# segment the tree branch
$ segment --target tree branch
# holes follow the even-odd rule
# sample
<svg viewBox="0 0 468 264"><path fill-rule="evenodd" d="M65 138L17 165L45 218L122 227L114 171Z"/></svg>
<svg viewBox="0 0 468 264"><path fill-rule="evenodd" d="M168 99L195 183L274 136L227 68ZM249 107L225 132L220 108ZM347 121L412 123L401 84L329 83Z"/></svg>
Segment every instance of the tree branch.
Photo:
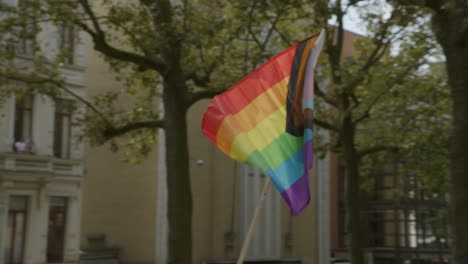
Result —
<svg viewBox="0 0 468 264"><path fill-rule="evenodd" d="M263 41L260 40L253 31L252 26L253 13L255 9L255 1L253 1L252 4L251 9L249 13L249 20L250 18L247 28L248 32L261 51L265 51L267 45L273 32L275 31L277 23L278 23L280 19L283 12L276 12L276 14L270 23L271 24Z"/></svg>
<svg viewBox="0 0 468 264"><path fill-rule="evenodd" d="M367 118L370 117L370 112L371 110L383 95L384 95L391 90L394 86L395 85L391 85L385 89L380 93L376 96L374 98L363 113L357 118L352 122L356 124Z"/></svg>
<svg viewBox="0 0 468 264"><path fill-rule="evenodd" d="M198 74L196 70L197 69L194 69L188 72L185 77L185 80L193 80L194 84L201 87L206 87L210 81L211 79L211 74L216 66L217 64L217 60L213 60L212 63L208 63L205 58L203 50L201 46L198 46L200 61L201 59L202 68L204 72L204 74ZM193 68L197 68L199 67L195 67ZM206 66L208 67L203 67Z"/></svg>
<svg viewBox="0 0 468 264"><path fill-rule="evenodd" d="M206 90L194 92L190 92L186 94L185 103L186 107L190 107L193 104L199 100L204 99L208 99L220 94L226 91L228 89L220 89L218 90Z"/></svg>
<svg viewBox="0 0 468 264"><path fill-rule="evenodd" d="M407 67L402 73L397 76L392 80L388 83L392 83L394 85L391 85L375 96L369 104L365 111L358 117L354 120L353 121L354 124L356 124L369 117L370 117L370 112L372 109L380 99L383 96L395 87L395 83L400 80L400 81L408 75L410 75L411 69L415 69L420 66L420 63L417 64L412 66Z"/></svg>
<svg viewBox="0 0 468 264"><path fill-rule="evenodd" d="M132 31L123 25L119 25L118 27L123 30L124 33L128 35L131 40L136 47L140 48L144 55L148 56L151 54L147 48L143 45L142 41L135 36Z"/></svg>
<svg viewBox="0 0 468 264"><path fill-rule="evenodd" d="M319 119L315 118L314 119L314 124L320 127L325 129L330 130L337 132L339 131L338 127L335 126L329 123Z"/></svg>
<svg viewBox="0 0 468 264"><path fill-rule="evenodd" d="M108 127L103 131L103 135L106 139L110 139L127 133L131 131L146 128L163 128L164 126L164 120L151 120L149 121L141 121L129 123L119 127Z"/></svg>
<svg viewBox="0 0 468 264"><path fill-rule="evenodd" d="M341 56L343 48L344 40L344 23L343 18L345 14L342 8L341 4L341 0L337 0L336 3L337 12L336 13L338 24L338 33L336 47L335 45L336 51L336 62L339 63L338 61L341 60Z"/></svg>
<svg viewBox="0 0 468 264"><path fill-rule="evenodd" d="M326 28L326 35L328 36L326 48L324 50L328 55L328 59L330 66L332 79L335 84L340 84L342 80L340 66L342 50L344 42L344 32L343 21L344 13L341 4L341 0L336 0L335 5L332 9L333 14L336 16L337 22L337 26L333 26L333 33L329 34L329 30Z"/></svg>
<svg viewBox="0 0 468 264"><path fill-rule="evenodd" d="M80 5L81 5L86 13L89 17L92 24L97 33L97 34L102 35L100 34L104 35L104 33L102 30L95 14L92 10L89 4L88 0L79 0Z"/></svg>
<svg viewBox="0 0 468 264"><path fill-rule="evenodd" d="M278 32L278 34L283 42L288 46L291 46L292 44L291 40L285 35L280 31L278 29L275 24L274 29L277 34Z"/></svg>
<svg viewBox="0 0 468 264"><path fill-rule="evenodd" d="M315 94L317 94L317 96L321 98L327 103L333 106L337 107L337 103L336 100L335 100L330 97L322 90L321 89L316 81L313 82L315 82L314 87L315 85Z"/></svg>
<svg viewBox="0 0 468 264"><path fill-rule="evenodd" d="M106 128L103 132L103 136L107 139L110 139L114 137L119 136L131 131L144 128L163 128L164 124L164 120L159 120L141 121L129 123L125 125L118 127L114 127L111 121L106 118L104 114L101 112L88 101L83 98L64 86L62 82L56 80L45 78L41 78L36 76L32 77L15 75L10 75L0 74L0 78L1 77L12 80L26 83L31 84L44 84L48 83L51 84L67 93L82 103L88 108L97 114L106 124Z"/></svg>
<svg viewBox="0 0 468 264"><path fill-rule="evenodd" d="M360 151L358 151L358 156L360 159L367 155L379 152L385 151L398 152L400 148L396 146L380 145L376 145Z"/></svg>
<svg viewBox="0 0 468 264"><path fill-rule="evenodd" d="M386 26L381 32L376 40L377 44L376 46L369 56L364 64L358 72L357 76L351 81L347 83L343 89L345 91L351 90L361 82L365 79L365 77L372 66L376 64L385 53L385 51L390 43L390 41L384 43L383 40L388 29Z"/></svg>
<svg viewBox="0 0 468 264"><path fill-rule="evenodd" d="M188 74L185 79L188 80L192 80L195 84L196 85L200 87L206 87L210 81L211 80L210 75L211 77L211 73L208 73L200 75L195 72L192 72Z"/></svg>
<svg viewBox="0 0 468 264"><path fill-rule="evenodd" d="M152 58L131 52L119 49L112 46L107 42L106 38L105 33L102 29L95 14L91 8L89 4L88 0L79 0L80 3L90 20L93 26L94 30L89 27L85 24L79 21L74 20L74 23L86 32L91 36L94 43L94 49L104 54L105 55L118 60L129 62L142 66L153 69L161 73L165 71L166 67L164 62L157 58Z"/></svg>
<svg viewBox="0 0 468 264"><path fill-rule="evenodd" d="M355 99L357 99L355 95L353 94L344 94L346 97L346 95L350 96L354 103L351 105L346 109L345 110L343 114L343 117L346 117L351 114L353 110L357 108L360 104L360 101L356 101Z"/></svg>
<svg viewBox="0 0 468 264"><path fill-rule="evenodd" d="M253 31L251 26L252 26L253 13L255 8L255 1L252 1L252 5L250 10L248 14L249 16L249 22L247 28L248 33L250 34L254 42L260 47L262 47L262 43L260 41L256 36Z"/></svg>
<svg viewBox="0 0 468 264"><path fill-rule="evenodd" d="M275 19L271 22L271 26L269 30L268 31L267 35L264 40L261 47L263 52L264 49L265 51L266 45L267 45L270 38L280 18L282 13L280 12L279 11L276 15Z"/></svg>
<svg viewBox="0 0 468 264"><path fill-rule="evenodd" d="M441 10L440 9L442 5L443 5L445 1L441 0L388 0L388 2L393 2L397 3L401 5L408 6L414 6L427 7L435 11Z"/></svg>
<svg viewBox="0 0 468 264"><path fill-rule="evenodd" d="M233 40L239 33L242 28L240 25L232 33L229 37L228 36L221 47L220 46L219 54L210 62L206 60L202 46L200 45L197 46L201 63L200 67L192 67L193 69L184 76L185 80L193 80L196 85L200 87L209 88L207 87L211 79L211 75L217 66L223 63L223 59L225 58L225 50L232 46ZM198 74L197 69L203 70L203 74Z"/></svg>
<svg viewBox="0 0 468 264"><path fill-rule="evenodd" d="M82 97L65 87L63 83L57 80L46 78L42 78L35 76L28 76L10 75L0 74L1 77L11 80L25 83L30 84L45 84L49 83L62 90L77 100L82 103L89 109L98 115L102 120L108 124L112 123L106 118L104 114L100 111L91 103Z"/></svg>
<svg viewBox="0 0 468 264"><path fill-rule="evenodd" d="M364 80L367 74L371 68L373 66L384 56L386 51L395 37L399 34L408 26L409 22L404 25L385 41L384 40L388 31L389 25L385 25L375 41L377 44L376 46L367 59L366 62L358 72L355 78L347 83L343 88L344 91L348 91L351 90ZM395 15L396 12L395 9L391 16Z"/></svg>

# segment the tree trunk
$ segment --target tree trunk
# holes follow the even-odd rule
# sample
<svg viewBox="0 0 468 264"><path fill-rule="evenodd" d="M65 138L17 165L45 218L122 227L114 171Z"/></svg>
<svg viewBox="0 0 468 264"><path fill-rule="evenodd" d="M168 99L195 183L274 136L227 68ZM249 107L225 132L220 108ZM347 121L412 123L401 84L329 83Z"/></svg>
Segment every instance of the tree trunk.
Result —
<svg viewBox="0 0 468 264"><path fill-rule="evenodd" d="M342 123L341 137L343 149L343 157L345 165L347 209L348 215L347 223L348 227L348 234L350 237L351 246L350 250L351 258L351 263L356 264L363 264L364 260L362 240L362 229L361 222L362 224L361 211L361 200L359 165L359 161L354 142L355 127L352 123L351 117L345 117Z"/></svg>
<svg viewBox="0 0 468 264"><path fill-rule="evenodd" d="M450 51L447 57L447 62L449 70L449 77L453 101L452 115L453 119L450 148L451 172L450 178L451 186L451 196L450 201L452 221L452 231L454 236L453 251L453 263L458 264L466 263L468 259L468 211L466 207L468 203L468 73L466 63L468 48L461 51L465 51L464 62L461 55L455 50Z"/></svg>
<svg viewBox="0 0 468 264"><path fill-rule="evenodd" d="M468 262L468 212L467 208L468 200L468 84L468 74L465 60L459 63L452 65L451 68L459 67L459 69L451 69L450 79L453 102L453 122L451 134L450 153L451 167L450 183L451 181L451 196L450 201L452 221L452 231L454 236L453 251L454 264L460 264ZM455 59L459 61L463 57L458 54L451 54L451 62ZM448 64L451 63L447 57ZM467 48L464 53L468 53ZM453 51L450 53L457 53Z"/></svg>
<svg viewBox="0 0 468 264"><path fill-rule="evenodd" d="M468 203L468 88L468 67L465 65L468 60L468 35L465 28L467 23L464 21L468 15L466 12L468 8L463 6L463 1L457 1L458 6L439 10L433 17L433 28L436 36L444 51L446 58L447 71L453 105L452 108L452 114L453 120L451 133L450 152L451 170L450 175L451 197L450 195L451 227L453 236L452 251L453 249L452 262L458 264L466 263L468 259L468 211L465 207Z"/></svg>
<svg viewBox="0 0 468 264"><path fill-rule="evenodd" d="M165 80L163 100L164 104L166 148L167 181L168 195L168 221L169 229L168 242L169 246L168 259L168 263L173 264L187 264L192 263L192 198L190 177L189 170L188 143L187 134L186 111L183 94L186 91L183 83L179 82L180 76L176 73L169 75L169 80Z"/></svg>

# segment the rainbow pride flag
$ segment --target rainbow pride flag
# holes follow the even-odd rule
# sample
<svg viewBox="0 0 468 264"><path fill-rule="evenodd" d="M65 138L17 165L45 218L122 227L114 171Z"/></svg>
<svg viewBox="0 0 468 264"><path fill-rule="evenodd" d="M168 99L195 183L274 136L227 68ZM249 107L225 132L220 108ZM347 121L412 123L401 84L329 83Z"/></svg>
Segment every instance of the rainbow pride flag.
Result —
<svg viewBox="0 0 468 264"><path fill-rule="evenodd" d="M202 129L205 135L226 154L234 160L248 164L261 170L270 177L278 190L289 206L293 215L298 215L308 204L310 200L309 185L309 172L313 164L313 146L314 74L315 66L323 45L325 36L323 29L322 32L290 47L274 57L255 70L224 93L213 98L204 115Z"/></svg>

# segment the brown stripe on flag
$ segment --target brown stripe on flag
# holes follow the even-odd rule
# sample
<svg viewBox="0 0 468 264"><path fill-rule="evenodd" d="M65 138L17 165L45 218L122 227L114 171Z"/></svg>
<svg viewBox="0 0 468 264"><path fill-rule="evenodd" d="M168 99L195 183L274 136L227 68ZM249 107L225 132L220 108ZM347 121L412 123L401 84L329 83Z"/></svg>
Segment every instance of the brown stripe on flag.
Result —
<svg viewBox="0 0 468 264"><path fill-rule="evenodd" d="M293 66L291 70L290 81L288 86L287 107L286 131L291 134L297 136L302 136L304 132L304 119L302 111L303 90L305 73L309 56L312 48L318 36L318 34L300 43L299 47L297 48L293 62Z"/></svg>

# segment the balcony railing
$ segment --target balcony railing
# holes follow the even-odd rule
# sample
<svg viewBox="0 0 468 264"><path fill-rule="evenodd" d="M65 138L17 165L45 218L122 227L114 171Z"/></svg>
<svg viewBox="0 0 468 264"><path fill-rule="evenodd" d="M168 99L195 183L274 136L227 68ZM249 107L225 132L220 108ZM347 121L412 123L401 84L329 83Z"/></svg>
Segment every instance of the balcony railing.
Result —
<svg viewBox="0 0 468 264"><path fill-rule="evenodd" d="M42 172L49 173L57 175L70 176L81 176L83 173L83 162L79 160L66 160L58 159L54 157L46 156L10 153L4 153L0 155L0 170L8 171L25 172Z"/></svg>

